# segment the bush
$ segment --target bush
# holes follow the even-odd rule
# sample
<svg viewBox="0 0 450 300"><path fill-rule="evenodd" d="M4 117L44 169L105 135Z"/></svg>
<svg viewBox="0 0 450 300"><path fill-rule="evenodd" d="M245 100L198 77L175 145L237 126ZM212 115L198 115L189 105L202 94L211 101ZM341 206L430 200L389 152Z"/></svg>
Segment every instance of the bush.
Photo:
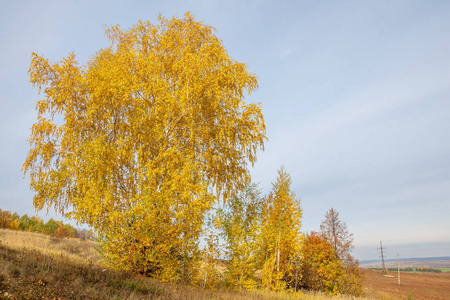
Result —
<svg viewBox="0 0 450 300"><path fill-rule="evenodd" d="M13 213L12 215L10 211L2 210L0 208L0 228L16 230L17 230L21 229L19 227L20 223L15 219Z"/></svg>
<svg viewBox="0 0 450 300"><path fill-rule="evenodd" d="M70 225L68 224L64 224L60 223L57 229L54 231L53 236L57 238L76 237L77 235L77 230Z"/></svg>
<svg viewBox="0 0 450 300"><path fill-rule="evenodd" d="M82 240L94 240L95 238L95 236L92 230L84 229L77 229L76 236L78 238Z"/></svg>
<svg viewBox="0 0 450 300"><path fill-rule="evenodd" d="M345 262L338 258L334 249L330 243L324 240L321 236L314 232L306 236L302 249L301 274L301 285L303 288L321 291L331 295L335 295L339 293L360 296L363 294L363 277L359 270L358 262L354 261L352 257L346 257Z"/></svg>
<svg viewBox="0 0 450 300"><path fill-rule="evenodd" d="M46 222L48 223L45 223L44 230L45 233L53 236L55 232L61 225L62 227L62 223L54 220L52 219L51 219Z"/></svg>

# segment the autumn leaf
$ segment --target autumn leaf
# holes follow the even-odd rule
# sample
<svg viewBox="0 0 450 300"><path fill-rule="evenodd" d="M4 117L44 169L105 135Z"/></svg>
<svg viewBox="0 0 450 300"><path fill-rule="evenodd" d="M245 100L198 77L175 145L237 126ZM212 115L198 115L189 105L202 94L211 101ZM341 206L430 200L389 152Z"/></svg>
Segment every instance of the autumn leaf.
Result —
<svg viewBox="0 0 450 300"><path fill-rule="evenodd" d="M34 195L34 205L37 210L53 207L59 212L82 223L90 225L97 233L103 244L103 253L113 266L168 280L183 279L196 256L198 240L204 220L204 215L215 201L228 198L243 189L250 181L248 166L256 161L256 151L264 146L265 127L260 104L246 104L243 97L257 88L256 76L248 72L246 65L230 58L220 39L215 36L213 28L195 20L189 12L182 18L166 19L160 16L158 25L142 20L125 32L117 25L105 31L112 45L98 51L85 65L80 66L72 54L53 64L33 52L29 71L30 81L42 92L44 99L37 102L37 121L33 126L29 140L30 150L23 166L24 172L29 174Z"/></svg>

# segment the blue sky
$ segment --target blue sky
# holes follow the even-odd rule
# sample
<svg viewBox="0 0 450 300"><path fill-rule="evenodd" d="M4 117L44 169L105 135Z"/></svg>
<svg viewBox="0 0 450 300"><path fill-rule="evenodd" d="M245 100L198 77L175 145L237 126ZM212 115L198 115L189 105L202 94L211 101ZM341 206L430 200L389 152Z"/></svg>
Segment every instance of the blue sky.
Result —
<svg viewBox="0 0 450 300"><path fill-rule="evenodd" d="M333 206L354 234L355 256L360 259L376 259L380 239L388 249L387 258L405 257L450 256L450 33L450 2L443 1L91 1L0 1L0 208L33 215L32 195L20 169L28 150L27 138L36 119L35 104L41 97L31 85L27 73L32 51L56 62L73 51L82 64L99 49L108 45L103 27L119 24L126 29L141 19L155 22L158 14L168 17L180 16L190 10L197 19L215 27L231 57L247 64L251 72L257 74L260 87L247 101L262 102L269 140L252 172L253 178L265 192L269 191L282 164L292 176L293 188L304 209L303 227L305 231L318 230L327 210Z"/></svg>

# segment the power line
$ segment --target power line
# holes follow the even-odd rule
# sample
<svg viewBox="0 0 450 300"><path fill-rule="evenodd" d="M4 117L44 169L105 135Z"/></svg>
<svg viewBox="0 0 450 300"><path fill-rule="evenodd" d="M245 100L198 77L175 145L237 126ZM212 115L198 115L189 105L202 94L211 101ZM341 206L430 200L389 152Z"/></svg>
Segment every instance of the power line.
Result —
<svg viewBox="0 0 450 300"><path fill-rule="evenodd" d="M385 255L383 249L386 250L386 248L383 248L382 243L382 241L380 241L380 248L377 249L380 249L380 254L382 261L382 275L386 275L387 273L387 271L385 265L384 258L385 260Z"/></svg>

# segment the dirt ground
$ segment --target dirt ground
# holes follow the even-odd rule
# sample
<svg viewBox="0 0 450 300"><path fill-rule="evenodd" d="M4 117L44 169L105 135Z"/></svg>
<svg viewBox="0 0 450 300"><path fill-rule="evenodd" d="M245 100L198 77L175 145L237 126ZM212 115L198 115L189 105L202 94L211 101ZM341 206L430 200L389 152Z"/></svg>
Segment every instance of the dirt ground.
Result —
<svg viewBox="0 0 450 300"><path fill-rule="evenodd" d="M386 295L388 300L389 299L388 295L400 299L407 299L422 300L450 300L450 273L400 273L401 285L398 285L397 272L388 272L388 275L394 276L389 278L381 276L381 271L363 270L366 281L365 285L370 294Z"/></svg>

